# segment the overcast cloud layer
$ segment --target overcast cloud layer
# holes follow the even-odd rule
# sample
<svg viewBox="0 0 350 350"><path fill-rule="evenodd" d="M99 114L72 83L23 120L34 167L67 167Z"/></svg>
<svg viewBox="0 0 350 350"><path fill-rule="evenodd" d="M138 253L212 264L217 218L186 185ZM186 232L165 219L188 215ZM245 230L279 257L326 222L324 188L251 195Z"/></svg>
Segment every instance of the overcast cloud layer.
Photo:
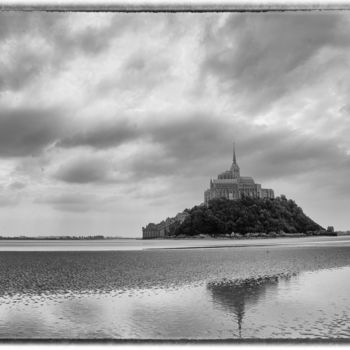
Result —
<svg viewBox="0 0 350 350"><path fill-rule="evenodd" d="M232 140L236 141L238 161L242 175L251 176L265 187L272 187L277 195L284 194L302 206L306 214L324 226L334 225L336 229L350 229L348 217L350 188L350 72L350 12L322 12L301 13L100 13L0 12L0 235L98 234L139 237L143 226L152 221L156 222L202 202L209 180L230 167L232 155Z"/></svg>

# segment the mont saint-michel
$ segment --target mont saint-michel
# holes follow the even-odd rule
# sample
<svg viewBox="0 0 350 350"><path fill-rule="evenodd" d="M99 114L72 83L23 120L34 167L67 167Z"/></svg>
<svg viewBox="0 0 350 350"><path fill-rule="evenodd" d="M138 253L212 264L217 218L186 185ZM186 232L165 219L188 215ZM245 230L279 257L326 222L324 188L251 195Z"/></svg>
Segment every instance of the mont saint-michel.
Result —
<svg viewBox="0 0 350 350"><path fill-rule="evenodd" d="M328 232L304 214L301 208L292 200L288 200L284 195L276 198L273 189L262 188L261 184L256 183L253 178L240 175L240 168L237 162L235 144L233 144L233 157L230 169L219 174L216 180L210 179L210 188L204 191L204 203L179 213L174 217L164 220L157 224L151 223L142 228L143 239L173 237L181 237L201 235L205 234L210 236L227 235L231 237L234 233L247 236L251 234L260 236L268 234L273 237L277 235L302 233L303 234L333 234L333 229L329 227Z"/></svg>
<svg viewBox="0 0 350 350"><path fill-rule="evenodd" d="M53 342L87 341L139 343L173 341L186 343L200 341L250 342L320 340L350 342L350 231L350 136L350 11L323 9L322 4L293 7L273 5L215 4L197 5L195 1L179 5L140 3L126 11L111 5L44 5L14 5L5 0L0 13L0 341Z"/></svg>

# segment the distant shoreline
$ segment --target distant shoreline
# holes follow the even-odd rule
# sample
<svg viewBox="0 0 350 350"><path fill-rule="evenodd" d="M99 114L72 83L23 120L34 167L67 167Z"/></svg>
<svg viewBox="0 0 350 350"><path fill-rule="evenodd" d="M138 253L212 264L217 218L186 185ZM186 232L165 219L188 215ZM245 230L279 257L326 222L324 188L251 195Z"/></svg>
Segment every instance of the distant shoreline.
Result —
<svg viewBox="0 0 350 350"><path fill-rule="evenodd" d="M300 233L292 234L285 234L281 235L279 234L271 235L265 234L267 235L254 235L246 236L248 235L234 236L229 237L227 236L217 236L203 235L187 236L175 237L177 236L162 237L148 238L143 240L240 240L263 239L286 238L294 238L313 237L317 237L338 236L347 235L346 233L340 232L330 232L322 234L314 235Z"/></svg>
<svg viewBox="0 0 350 350"><path fill-rule="evenodd" d="M6 237L0 237L0 241L9 241L13 240L18 241L97 241L106 240L104 241L113 240L141 240L145 241L160 240L168 241L191 240L229 240L227 241L236 240L266 239L283 238L294 238L315 237L340 236L349 235L345 232L336 232L332 233L326 233L318 235L311 235L300 233L295 234L273 235L268 235L234 236L230 237L224 236L197 235L193 236L182 236L178 237L174 236L164 237L151 238L145 239L141 237L73 237L64 236L58 237L30 237L26 236Z"/></svg>
<svg viewBox="0 0 350 350"><path fill-rule="evenodd" d="M83 241L104 240L135 240L140 238L134 237L105 237L93 238L85 237L87 238L81 237L68 237L64 236L60 237L30 237L24 236L26 237L0 237L0 241L3 240L40 240L57 241L64 240L79 241Z"/></svg>
<svg viewBox="0 0 350 350"><path fill-rule="evenodd" d="M43 237L15 236L16 237L0 236L0 241L92 241L125 240L140 240L144 241L161 240L167 241L192 240L214 240L223 241L240 240L263 239L286 238L293 238L316 237L345 236L350 234L345 231L337 231L333 233L330 232L317 235L313 235L301 233L292 234L260 235L254 235L230 236L232 237L218 235L218 236L203 235L187 236L174 236L151 238L145 239L141 237L109 237L95 236L79 237L65 236Z"/></svg>

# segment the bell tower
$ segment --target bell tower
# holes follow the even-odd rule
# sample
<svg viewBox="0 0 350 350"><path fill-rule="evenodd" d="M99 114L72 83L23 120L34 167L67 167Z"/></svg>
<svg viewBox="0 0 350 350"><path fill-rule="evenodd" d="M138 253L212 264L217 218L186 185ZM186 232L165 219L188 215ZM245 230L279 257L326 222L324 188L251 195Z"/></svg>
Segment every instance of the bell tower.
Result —
<svg viewBox="0 0 350 350"><path fill-rule="evenodd" d="M240 176L240 169L236 161L236 155L235 146L235 142L233 142L233 163L232 163L230 171L232 172L233 178L239 178Z"/></svg>

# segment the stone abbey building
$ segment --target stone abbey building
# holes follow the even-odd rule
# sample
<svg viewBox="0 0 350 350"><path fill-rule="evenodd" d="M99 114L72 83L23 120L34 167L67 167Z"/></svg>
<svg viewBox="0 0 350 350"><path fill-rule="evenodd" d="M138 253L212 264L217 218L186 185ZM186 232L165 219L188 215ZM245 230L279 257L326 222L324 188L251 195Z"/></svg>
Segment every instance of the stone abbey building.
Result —
<svg viewBox="0 0 350 350"><path fill-rule="evenodd" d="M174 227L174 225L178 225L182 223L186 218L189 214L186 212L181 212L176 215L176 216L172 218L168 218L157 224L151 223L149 223L146 227L142 227L143 239L160 238L164 238L172 234L173 233L172 231Z"/></svg>
<svg viewBox="0 0 350 350"><path fill-rule="evenodd" d="M247 196L255 198L274 198L274 191L271 189L266 189L262 188L260 184L255 183L252 177L240 176L240 169L236 161L235 145L233 145L233 161L230 169L218 175L218 179L210 179L210 188L204 192L204 200L205 204L208 204L208 201L215 198L225 198L233 200L242 198L243 196Z"/></svg>

